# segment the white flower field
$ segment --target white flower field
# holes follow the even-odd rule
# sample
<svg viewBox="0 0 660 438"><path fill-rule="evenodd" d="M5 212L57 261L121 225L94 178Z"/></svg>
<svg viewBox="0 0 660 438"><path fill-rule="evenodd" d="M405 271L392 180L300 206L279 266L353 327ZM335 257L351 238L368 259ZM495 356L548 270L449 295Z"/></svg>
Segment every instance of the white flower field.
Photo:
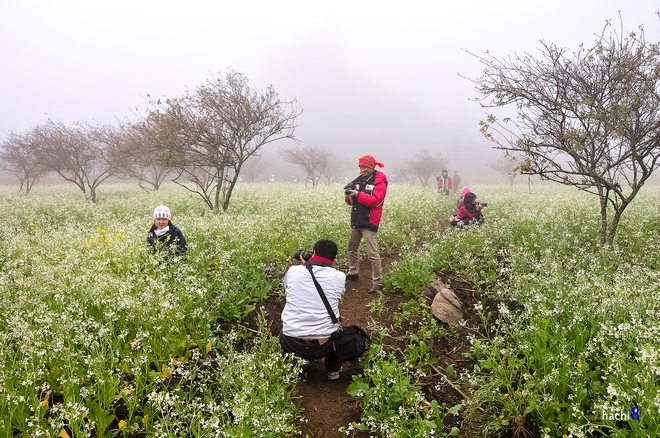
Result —
<svg viewBox="0 0 660 438"><path fill-rule="evenodd" d="M227 213L212 214L199 198L172 184L152 194L130 185L102 185L97 203L89 203L71 186L36 187L29 196L16 193L16 187L0 187L0 436L196 436L287 436L297 433L300 414L292 403L299 361L282 355L277 339L262 332L243 349L246 332L219 323L238 322L281 282L280 275L296 249L310 249L318 238L331 238L339 245L338 268L346 269L349 213L339 185L306 188L292 185L245 184L237 186ZM479 200L488 202L485 227L441 233L438 226L455 206L455 198L440 198L435 190L393 184L388 191L379 238L380 249L403 255L385 279L386 291L416 289L441 269L465 278L485 293L500 300L499 318L486 335L472 337L474 370L460 377L473 388L464 410L478 414L487 437L516 429L516 419L527 417L546 437L653 436L660 434L660 246L659 187L645 187L624 215L613 248L598 245L599 218L596 197L556 185L472 187ZM169 205L173 223L182 230L189 244L187 258L168 262L150 253L145 243L154 206Z"/></svg>

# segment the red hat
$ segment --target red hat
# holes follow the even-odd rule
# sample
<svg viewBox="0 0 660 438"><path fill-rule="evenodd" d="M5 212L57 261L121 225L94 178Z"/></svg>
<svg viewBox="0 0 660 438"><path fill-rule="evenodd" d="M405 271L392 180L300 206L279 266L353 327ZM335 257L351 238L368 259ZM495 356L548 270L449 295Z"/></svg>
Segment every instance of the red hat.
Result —
<svg viewBox="0 0 660 438"><path fill-rule="evenodd" d="M369 155L363 155L359 160L359 166L362 166L371 168L375 168L376 166L383 167L385 166L381 163L377 162L373 156Z"/></svg>

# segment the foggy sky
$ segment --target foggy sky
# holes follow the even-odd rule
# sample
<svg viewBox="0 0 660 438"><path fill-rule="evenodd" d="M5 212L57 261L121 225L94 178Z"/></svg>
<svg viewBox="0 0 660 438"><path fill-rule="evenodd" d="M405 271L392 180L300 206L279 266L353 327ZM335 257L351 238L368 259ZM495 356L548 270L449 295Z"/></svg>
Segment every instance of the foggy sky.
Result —
<svg viewBox="0 0 660 438"><path fill-rule="evenodd" d="M608 18L618 31L620 10L626 32L643 23L647 39L660 40L660 22L654 12L660 8L657 1L603 0L536 2L518 0L449 2L437 1L405 1L392 6L384 2L234 1L66 1L0 2L0 137L10 131L21 132L46 121L48 117L68 123L81 120L107 122L116 117L134 118L135 108L146 109L145 95L175 97L229 67L246 75L253 86L263 88L271 84L283 99L296 98L303 110L296 135L304 145L324 145L355 164L362 154L371 154L385 164L385 173L424 148L448 157L450 170L457 169L464 175L478 175L488 171L487 163L502 156L479 132L478 123L486 114L471 98L477 97L472 83L458 75L475 78L483 71L478 61L461 49L482 55L486 50L498 57L537 51L540 39L576 50L581 42L590 47ZM264 156L273 161L278 147L288 143L278 142L267 146Z"/></svg>

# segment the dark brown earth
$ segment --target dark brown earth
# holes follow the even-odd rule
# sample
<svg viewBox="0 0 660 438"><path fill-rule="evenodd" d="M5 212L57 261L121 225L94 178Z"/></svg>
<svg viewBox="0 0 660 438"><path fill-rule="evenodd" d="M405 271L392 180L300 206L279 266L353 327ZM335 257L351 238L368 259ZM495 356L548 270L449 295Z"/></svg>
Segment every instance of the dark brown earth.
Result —
<svg viewBox="0 0 660 438"><path fill-rule="evenodd" d="M340 380L328 381L322 359L303 366L306 377L298 383L297 388L300 397L298 403L304 419L301 425L302 437L317 438L342 438L339 428L348 426L352 422L359 422L362 409L361 402L345 393L354 376L362 373L360 366L345 362ZM383 343L393 348L403 348L405 344L400 339L406 329L392 326L394 314L401 311L400 304L414 298L405 296L399 291L384 291L385 311L378 317L369 311L368 303L377 299L379 294L367 294L371 284L371 266L366 256L361 262L360 278L356 281L347 281L345 297L340 305L340 311L344 325L358 324L374 334L378 327L389 327L388 336ZM445 404L448 408L460 403L470 392L468 385L454 386L445 384L440 386L441 390L435 389L442 380L438 368L452 364L458 375L465 370L473 368L474 362L463 354L469 352L470 346L467 335L474 332L462 327L457 327L458 337L446 337L433 342L431 357L439 358L435 372L420 382L427 401L437 400L440 405ZM438 272L438 278L445 283L450 282L451 288L462 302L467 326L473 328L481 326L481 320L474 310L474 305L483 301L483 296L462 279L445 272ZM273 335L277 335L282 327L280 316L285 302L279 293L274 293L262 304L268 313L268 318ZM461 430L460 437L476 436L478 426L475 419L467 420L461 414L444 418L447 433L455 426ZM399 255L381 254L384 273L388 271L391 264ZM493 313L492 320L497 317L497 304L487 297L485 309ZM370 437L367 432L357 432L356 437ZM425 293L429 306L434 296Z"/></svg>

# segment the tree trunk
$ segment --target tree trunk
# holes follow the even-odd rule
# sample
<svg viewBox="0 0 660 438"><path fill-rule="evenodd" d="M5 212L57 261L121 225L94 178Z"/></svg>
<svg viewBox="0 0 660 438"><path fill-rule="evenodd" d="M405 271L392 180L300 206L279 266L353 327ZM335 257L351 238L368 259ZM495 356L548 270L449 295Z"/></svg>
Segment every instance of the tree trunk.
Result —
<svg viewBox="0 0 660 438"><path fill-rule="evenodd" d="M600 195L601 213L601 225L599 234L600 236L600 245L606 245L607 231L607 195L602 193L601 188L599 188Z"/></svg>

